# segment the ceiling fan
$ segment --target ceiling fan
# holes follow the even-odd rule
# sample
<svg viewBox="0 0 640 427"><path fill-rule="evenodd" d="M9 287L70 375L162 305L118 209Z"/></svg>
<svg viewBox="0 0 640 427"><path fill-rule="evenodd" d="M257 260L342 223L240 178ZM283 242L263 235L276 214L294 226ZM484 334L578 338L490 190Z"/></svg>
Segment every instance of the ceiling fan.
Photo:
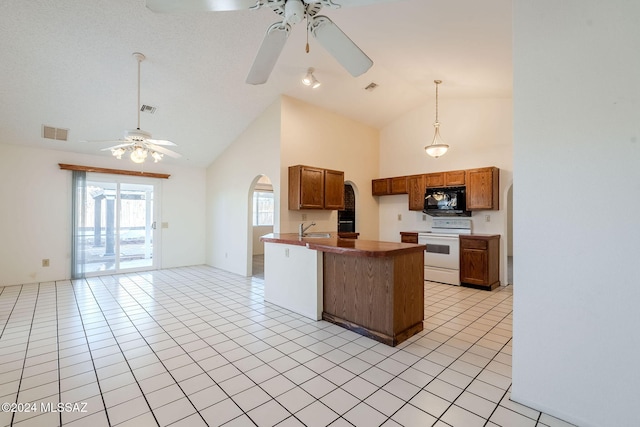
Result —
<svg viewBox="0 0 640 427"><path fill-rule="evenodd" d="M352 76L356 77L366 72L373 64L372 60L336 25L329 18L317 13L325 6L336 8L351 6L367 5L398 0L146 0L146 6L153 11L158 12L185 11L211 11L256 10L266 6L282 17L281 21L273 24L269 27L246 79L247 83L256 85L266 83L285 44L292 26L306 19L307 23L307 30Z"/></svg>
<svg viewBox="0 0 640 427"><path fill-rule="evenodd" d="M110 151L116 159L121 159L123 154L130 152L130 159L136 163L143 163L150 154L156 164L165 155L175 158L180 158L181 155L162 146L177 146L172 141L153 139L150 133L140 129L140 113L142 109L140 102L140 64L147 58L141 53L135 52L132 54L138 63L137 108L137 128L125 131L123 140L92 141L92 142L113 143L119 143L113 146L102 149L101 151Z"/></svg>

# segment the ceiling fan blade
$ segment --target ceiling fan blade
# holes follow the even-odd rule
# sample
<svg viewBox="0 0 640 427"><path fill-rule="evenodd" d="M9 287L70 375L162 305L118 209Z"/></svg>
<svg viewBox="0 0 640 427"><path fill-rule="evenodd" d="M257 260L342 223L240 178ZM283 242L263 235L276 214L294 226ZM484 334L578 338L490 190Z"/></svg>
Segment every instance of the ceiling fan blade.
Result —
<svg viewBox="0 0 640 427"><path fill-rule="evenodd" d="M291 27L286 23L283 27L283 23L279 22L270 26L265 35L265 37L255 58L252 66L246 79L246 83L256 85L265 83L268 79L279 57L288 37Z"/></svg>
<svg viewBox="0 0 640 427"><path fill-rule="evenodd" d="M122 143L125 141L123 140L81 140L78 142L83 143Z"/></svg>
<svg viewBox="0 0 640 427"><path fill-rule="evenodd" d="M155 151L173 158L178 158L182 157L181 155L173 151L157 145L150 143L147 142L146 146L151 150Z"/></svg>
<svg viewBox="0 0 640 427"><path fill-rule="evenodd" d="M155 12L195 11L223 11L246 10L258 4L257 0L146 0L146 7Z"/></svg>
<svg viewBox="0 0 640 427"><path fill-rule="evenodd" d="M132 145L134 145L134 143L124 143L120 144L102 149L101 150L101 151L105 151L109 150L114 149L131 146ZM119 141L104 141L107 142L121 142Z"/></svg>
<svg viewBox="0 0 640 427"><path fill-rule="evenodd" d="M316 16L312 22L310 30L312 34L329 53L353 76L356 77L364 73L373 65L373 61L336 25L327 16Z"/></svg>
<svg viewBox="0 0 640 427"><path fill-rule="evenodd" d="M150 143L157 145L176 146L178 145L172 142L173 141L166 140L148 139L147 142Z"/></svg>

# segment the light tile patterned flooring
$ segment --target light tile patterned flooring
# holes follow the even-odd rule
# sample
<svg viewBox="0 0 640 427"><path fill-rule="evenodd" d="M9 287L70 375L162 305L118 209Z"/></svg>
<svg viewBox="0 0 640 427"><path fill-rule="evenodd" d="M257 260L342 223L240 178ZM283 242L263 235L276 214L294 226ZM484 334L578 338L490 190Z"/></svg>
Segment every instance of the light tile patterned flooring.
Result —
<svg viewBox="0 0 640 427"><path fill-rule="evenodd" d="M490 292L426 282L425 287L425 330L394 349L324 321L315 322L263 301L263 280L246 278L204 266L137 273L0 288L0 401L9 403L0 414L0 426L197 426L420 426L567 426L562 421L510 401L512 288L506 286Z"/></svg>

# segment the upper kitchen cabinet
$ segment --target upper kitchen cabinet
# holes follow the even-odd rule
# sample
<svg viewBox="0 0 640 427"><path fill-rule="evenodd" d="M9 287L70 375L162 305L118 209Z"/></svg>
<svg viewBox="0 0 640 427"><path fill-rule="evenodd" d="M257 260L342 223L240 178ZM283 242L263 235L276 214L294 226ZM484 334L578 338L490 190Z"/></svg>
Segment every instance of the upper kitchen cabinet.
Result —
<svg viewBox="0 0 640 427"><path fill-rule="evenodd" d="M408 197L409 210L420 211L424 210L425 191L426 187L425 182L425 175L415 175L407 177Z"/></svg>
<svg viewBox="0 0 640 427"><path fill-rule="evenodd" d="M372 180L372 195L377 196L383 195L387 195L391 194L391 178L382 178L380 179L376 179Z"/></svg>
<svg viewBox="0 0 640 427"><path fill-rule="evenodd" d="M424 175L425 182L425 186L430 188L433 187L444 187L444 172L440 172L438 173L431 173Z"/></svg>
<svg viewBox="0 0 640 427"><path fill-rule="evenodd" d="M452 171L444 172L444 179L446 187L451 186L465 186L465 174L466 176L465 170L459 170L457 171Z"/></svg>
<svg viewBox="0 0 640 427"><path fill-rule="evenodd" d="M409 177L403 176L399 177L395 177L391 178L391 190L390 194L406 194L408 193L407 184L407 178Z"/></svg>
<svg viewBox="0 0 640 427"><path fill-rule="evenodd" d="M311 209L322 209L337 210L344 209L344 173L340 171L327 170L320 168L300 165L289 167L289 182L288 201L290 210Z"/></svg>
<svg viewBox="0 0 640 427"><path fill-rule="evenodd" d="M408 177L404 176L399 177L376 179L372 180L372 195L377 196L383 195L402 194L408 194Z"/></svg>
<svg viewBox="0 0 640 427"><path fill-rule="evenodd" d="M466 205L467 210L499 210L499 169L495 167L488 167L482 168L466 170Z"/></svg>
<svg viewBox="0 0 640 427"><path fill-rule="evenodd" d="M451 171L435 173L430 173L425 175L425 186L431 188L438 187L461 186L465 185L465 170L459 170L457 171Z"/></svg>
<svg viewBox="0 0 640 427"><path fill-rule="evenodd" d="M342 171L328 170L324 171L325 186L324 209L335 210L344 210L345 206L344 174Z"/></svg>

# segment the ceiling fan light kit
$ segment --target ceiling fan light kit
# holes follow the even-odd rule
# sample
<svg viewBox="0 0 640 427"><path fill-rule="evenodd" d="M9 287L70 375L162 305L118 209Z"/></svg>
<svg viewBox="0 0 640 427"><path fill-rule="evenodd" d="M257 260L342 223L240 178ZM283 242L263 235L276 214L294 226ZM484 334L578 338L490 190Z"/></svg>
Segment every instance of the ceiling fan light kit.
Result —
<svg viewBox="0 0 640 427"><path fill-rule="evenodd" d="M140 129L140 112L145 108L141 108L140 97L140 64L147 58L141 53L135 51L132 55L136 59L138 68L137 95L137 128L124 131L124 140L114 141L107 142L119 142L120 144L103 149L101 151L110 151L115 158L120 160L125 153L129 152L131 160L136 163L143 163L150 155L156 164L166 155L176 158L182 157L179 154L160 146L175 146L176 144L167 140L155 140L150 133Z"/></svg>
<svg viewBox="0 0 640 427"><path fill-rule="evenodd" d="M443 82L440 80L434 80L436 87L436 97L435 95L436 102L435 107L436 115L434 125L434 136L431 144L425 147L425 150L428 155L437 158L445 154L449 150L449 145L445 144L441 138L439 129L440 125L438 118L438 86Z"/></svg>

